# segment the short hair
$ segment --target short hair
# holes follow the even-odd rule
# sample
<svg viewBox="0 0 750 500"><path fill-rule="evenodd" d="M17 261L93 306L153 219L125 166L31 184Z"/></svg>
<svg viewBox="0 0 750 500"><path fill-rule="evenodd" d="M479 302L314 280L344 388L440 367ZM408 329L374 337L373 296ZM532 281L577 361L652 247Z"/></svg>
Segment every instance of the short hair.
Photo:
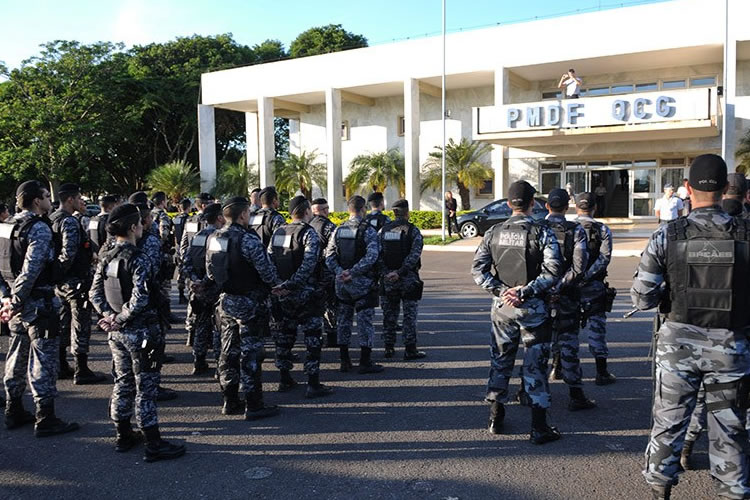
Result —
<svg viewBox="0 0 750 500"><path fill-rule="evenodd" d="M113 195L104 195L100 200L100 204L105 210L109 210L111 208L116 204L118 199L117 196Z"/></svg>
<svg viewBox="0 0 750 500"><path fill-rule="evenodd" d="M262 189L255 187L257 188L252 189L250 193L251 194L259 193L261 190Z"/></svg>
<svg viewBox="0 0 750 500"><path fill-rule="evenodd" d="M576 71L572 68L568 68L570 69L567 71L571 72L575 72Z"/></svg>
<svg viewBox="0 0 750 500"><path fill-rule="evenodd" d="M67 192L62 192L58 193L59 195L59 199L60 203L65 203L65 202L79 194L78 192L66 191Z"/></svg>
<svg viewBox="0 0 750 500"><path fill-rule="evenodd" d="M409 211L409 207L392 207L392 210L394 214L394 216L399 217L406 215Z"/></svg>
<svg viewBox="0 0 750 500"><path fill-rule="evenodd" d="M369 196L367 201L369 202L371 208L374 208L378 206L384 201L384 197L382 193L380 192L374 192Z"/></svg>
<svg viewBox="0 0 750 500"><path fill-rule="evenodd" d="M165 192L161 191L159 191L153 194L152 200L155 204L159 204L165 201L166 201L166 196Z"/></svg>
<svg viewBox="0 0 750 500"><path fill-rule="evenodd" d="M366 201L363 197L358 195L354 195L348 200L347 204L348 210L356 212L360 212L365 206Z"/></svg>
<svg viewBox="0 0 750 500"><path fill-rule="evenodd" d="M188 209L191 207L192 203L189 199L183 199L180 204L180 205L183 210Z"/></svg>
<svg viewBox="0 0 750 500"><path fill-rule="evenodd" d="M27 181L18 186L16 193L16 204L23 209L30 209L33 205L33 201L36 199L42 199L46 188L40 181Z"/></svg>
<svg viewBox="0 0 750 500"><path fill-rule="evenodd" d="M206 215L205 216L206 221L211 225L215 224L218 218L221 214L220 212L216 212L218 213L213 213ZM228 207L229 210L233 207Z"/></svg>
<svg viewBox="0 0 750 500"><path fill-rule="evenodd" d="M235 222L242 214L242 213L249 209L249 204L233 204L224 208L223 209L223 216L233 222Z"/></svg>
<svg viewBox="0 0 750 500"><path fill-rule="evenodd" d="M274 186L270 186L265 188L261 192L260 198L261 200L261 204L266 205L271 205L274 201L278 199L278 194Z"/></svg>

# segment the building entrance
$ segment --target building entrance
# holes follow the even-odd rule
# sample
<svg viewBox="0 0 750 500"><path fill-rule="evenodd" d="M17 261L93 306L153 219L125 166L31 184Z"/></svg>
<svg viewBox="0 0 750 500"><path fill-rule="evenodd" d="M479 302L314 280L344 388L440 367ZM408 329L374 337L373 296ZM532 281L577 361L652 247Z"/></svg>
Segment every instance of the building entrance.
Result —
<svg viewBox="0 0 750 500"><path fill-rule="evenodd" d="M591 178L591 191L595 194L597 202L597 207L595 217L614 217L627 218L629 214L629 203L630 195L629 182L630 172L626 169L612 170L614 169L607 169L605 170L594 170L590 172Z"/></svg>

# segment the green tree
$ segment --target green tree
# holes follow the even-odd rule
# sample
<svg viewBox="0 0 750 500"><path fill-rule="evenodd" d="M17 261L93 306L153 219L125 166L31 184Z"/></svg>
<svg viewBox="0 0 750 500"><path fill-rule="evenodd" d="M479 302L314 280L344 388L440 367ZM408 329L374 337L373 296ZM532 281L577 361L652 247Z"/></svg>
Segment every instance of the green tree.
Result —
<svg viewBox="0 0 750 500"><path fill-rule="evenodd" d="M485 159L491 150L491 145L462 138L460 142L456 144L451 138L446 145L446 187L456 185L461 199L462 210L470 210L470 188L480 189L486 180L492 178L493 172ZM441 164L443 155L442 146L437 146L435 151L429 153L429 157L423 166L421 188L422 193L427 189L440 190L442 186L442 168Z"/></svg>
<svg viewBox="0 0 750 500"><path fill-rule="evenodd" d="M739 161L736 165L736 171L747 175L750 171L750 129L749 129L740 140L737 148L735 152L735 158Z"/></svg>
<svg viewBox="0 0 750 500"><path fill-rule="evenodd" d="M389 151L359 155L350 162L350 171L344 181L344 185L348 195L358 192L371 191L383 192L389 186L394 186L398 189L400 197L404 197L405 187L405 168L404 157L398 149L392 147Z"/></svg>
<svg viewBox="0 0 750 500"><path fill-rule="evenodd" d="M345 31L340 24L332 24L324 26L311 28L300 34L290 45L290 57L295 58L328 53L369 46L367 40L364 36Z"/></svg>
<svg viewBox="0 0 750 500"><path fill-rule="evenodd" d="M278 40L270 40L270 39L258 44L254 45L252 49L256 63L260 63L271 62L281 60L289 57L289 55L286 51L282 43Z"/></svg>
<svg viewBox="0 0 750 500"><path fill-rule="evenodd" d="M276 187L279 191L285 191L291 196L299 190L306 198L311 199L313 185L318 185L321 189L325 189L327 180L326 173L326 164L317 161L318 155L317 151L306 152L304 151L299 155L289 153L287 157L276 158L274 161L275 183Z"/></svg>
<svg viewBox="0 0 750 500"><path fill-rule="evenodd" d="M200 173L190 164L183 161L174 161L158 167L150 172L148 176L148 181L152 192L162 191L166 193L167 197L176 204L185 198L197 194L200 189Z"/></svg>
<svg viewBox="0 0 750 500"><path fill-rule="evenodd" d="M257 169L254 164L247 165L245 155L238 160L233 162L227 160L223 161L219 164L217 180L213 193L217 198L225 198L237 196L247 196L250 190L259 186L259 175Z"/></svg>

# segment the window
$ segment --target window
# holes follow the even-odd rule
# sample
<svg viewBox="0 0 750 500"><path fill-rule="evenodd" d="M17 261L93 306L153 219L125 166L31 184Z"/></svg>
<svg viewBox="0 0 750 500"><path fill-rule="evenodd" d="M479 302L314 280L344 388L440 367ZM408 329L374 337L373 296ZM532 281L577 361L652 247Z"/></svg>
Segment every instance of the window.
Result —
<svg viewBox="0 0 750 500"><path fill-rule="evenodd" d="M631 84L627 84L623 85L616 85L611 87L611 93L614 94L625 93L629 93L633 91L633 85Z"/></svg>
<svg viewBox="0 0 750 500"><path fill-rule="evenodd" d="M404 136L405 134L405 118L403 115L399 115L397 119L397 126L398 136Z"/></svg>
<svg viewBox="0 0 750 500"><path fill-rule="evenodd" d="M633 216L649 216L653 215L654 198L641 198L637 199L633 199Z"/></svg>
<svg viewBox="0 0 750 500"><path fill-rule="evenodd" d="M558 162L544 162L540 164L540 166L542 170L558 170L562 168L562 163Z"/></svg>
<svg viewBox="0 0 750 500"><path fill-rule="evenodd" d="M684 166L685 164L685 159L683 158L669 158L667 159L662 159L661 161L661 165L664 166Z"/></svg>
<svg viewBox="0 0 750 500"><path fill-rule="evenodd" d="M565 189L568 190L568 183L570 186L569 192L576 194L586 192L586 172L580 171L582 172L566 172L566 184Z"/></svg>
<svg viewBox="0 0 750 500"><path fill-rule="evenodd" d="M662 188L667 184L672 184L675 190L681 186L685 177L685 168L668 168L666 169L662 169L661 173L662 177Z"/></svg>
<svg viewBox="0 0 750 500"><path fill-rule="evenodd" d="M561 99L562 97L562 92L560 91L548 91L542 93L542 99L545 100Z"/></svg>
<svg viewBox="0 0 750 500"><path fill-rule="evenodd" d="M542 172L541 179L541 194L547 194L553 189L561 187L562 172Z"/></svg>
<svg viewBox="0 0 750 500"><path fill-rule="evenodd" d="M341 139L342 141L346 141L350 139L350 135L349 122L345 120L346 121L342 121L341 126Z"/></svg>
<svg viewBox="0 0 750 500"><path fill-rule="evenodd" d="M690 82L690 86L693 87L711 86L715 85L716 81L716 77L700 77L698 78L691 78Z"/></svg>
<svg viewBox="0 0 750 500"><path fill-rule="evenodd" d="M654 82L652 83L640 83L635 85L635 91L638 92L654 91L658 90L658 84Z"/></svg>
<svg viewBox="0 0 750 500"><path fill-rule="evenodd" d="M493 193L493 179L489 179L484 181L484 185L479 189L478 194L481 195L492 195Z"/></svg>
<svg viewBox="0 0 750 500"><path fill-rule="evenodd" d="M510 216L511 210L506 201L502 201L500 202L494 202L484 207L484 209L487 213L496 214L501 214L506 213Z"/></svg>
<svg viewBox="0 0 750 500"><path fill-rule="evenodd" d="M663 81L661 86L663 90L674 89L678 89L685 88L686 86L686 82L683 78L683 80L677 80Z"/></svg>
<svg viewBox="0 0 750 500"><path fill-rule="evenodd" d="M593 96L597 96L606 95L610 94L610 88L608 87L594 87L596 88L591 88L584 91L584 95L588 97Z"/></svg>

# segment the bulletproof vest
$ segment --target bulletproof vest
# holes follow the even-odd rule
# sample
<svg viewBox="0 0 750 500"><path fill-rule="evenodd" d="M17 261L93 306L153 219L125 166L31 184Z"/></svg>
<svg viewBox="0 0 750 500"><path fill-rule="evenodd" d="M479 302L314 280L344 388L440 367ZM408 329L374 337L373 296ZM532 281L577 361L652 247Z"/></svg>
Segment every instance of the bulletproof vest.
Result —
<svg viewBox="0 0 750 500"><path fill-rule="evenodd" d="M207 222L203 216L203 214L196 214L190 218L184 225L184 231L187 235L188 244L189 246L194 236L207 226Z"/></svg>
<svg viewBox="0 0 750 500"><path fill-rule="evenodd" d="M182 213L175 216L173 220L173 228L176 242L181 243L186 221L188 219L188 215Z"/></svg>
<svg viewBox="0 0 750 500"><path fill-rule="evenodd" d="M318 215L314 215L309 224L312 228L313 227L318 235L321 242L321 246L324 250L327 247L330 236L330 231L326 235L325 229L330 221L328 218Z"/></svg>
<svg viewBox="0 0 750 500"><path fill-rule="evenodd" d="M563 259L563 268L566 272L572 266L575 242L575 233L578 223L566 220L558 222L547 219L539 222L553 231L558 242Z"/></svg>
<svg viewBox="0 0 750 500"><path fill-rule="evenodd" d="M352 268L366 253L365 240L365 235L368 224L364 220L359 223L352 221L346 222L338 227L334 235L339 263L343 269L347 270Z"/></svg>
<svg viewBox="0 0 750 500"><path fill-rule="evenodd" d="M304 257L305 249L303 239L306 232L313 229L307 224L287 224L278 228L273 234L271 241L271 250L272 258L276 266L280 279L287 280L295 273L302 263Z"/></svg>
<svg viewBox="0 0 750 500"><path fill-rule="evenodd" d="M255 231L257 235L261 238L264 247L268 248L273 233L272 226L274 216L278 214L276 210L268 208L262 208L252 215L250 217L248 226Z"/></svg>
<svg viewBox="0 0 750 500"><path fill-rule="evenodd" d="M400 269L404 261L411 251L413 236L413 225L407 221L397 220L384 225L380 234L381 246L386 266L391 270L395 270Z"/></svg>
<svg viewBox="0 0 750 500"><path fill-rule="evenodd" d="M52 229L56 246L56 254L59 255L62 247L62 233L63 223L66 218L71 217L76 221L79 237L79 245L73 263L67 272L63 274L63 279L69 278L88 279L92 263L93 251L90 239L87 231L84 231L78 219L59 210L52 214L50 218L52 223Z"/></svg>
<svg viewBox="0 0 750 500"><path fill-rule="evenodd" d="M667 269L666 280L669 287L670 304L667 318L672 321L708 328L740 329L750 325L750 284L747 279L750 268L750 222L744 219L734 218L730 231L723 231L719 227L709 230L692 222L685 216L669 222L667 229Z"/></svg>
<svg viewBox="0 0 750 500"><path fill-rule="evenodd" d="M106 227L109 215L105 213L92 217L89 223L88 232L89 239L98 247L100 248L107 242L107 234Z"/></svg>
<svg viewBox="0 0 750 500"><path fill-rule="evenodd" d="M495 273L497 278L510 287L525 286L540 274L543 261L543 253L538 243L540 228L537 224L526 221L518 223L507 222L495 227L490 245Z"/></svg>
<svg viewBox="0 0 750 500"><path fill-rule="evenodd" d="M130 264L134 256L142 251L130 244L117 246L107 252L103 263L105 276L104 283L105 297L110 307L119 314L122 310L123 306L128 303L131 297L133 288L133 278Z"/></svg>
<svg viewBox="0 0 750 500"><path fill-rule="evenodd" d="M0 273L6 282L11 286L21 272L28 246L28 232L37 222L41 222L51 227L49 222L45 217L33 216L22 222L11 220L5 223L0 223ZM34 287L49 286L53 284L53 263L49 262L45 266L36 281Z"/></svg>
<svg viewBox="0 0 750 500"><path fill-rule="evenodd" d="M241 242L244 234L248 234L253 238L259 238L253 231L249 231L244 228L240 231L230 231L226 228L215 232L209 236L206 251L206 265L208 277L217 283L222 292L235 295L246 295L259 285L260 279L254 266L246 261L241 252Z"/></svg>
<svg viewBox="0 0 750 500"><path fill-rule="evenodd" d="M579 221L579 223L583 228L586 234L588 251L588 257L587 270L591 268L593 264L597 261L600 254L600 250L602 242L601 232L603 224L595 221Z"/></svg>
<svg viewBox="0 0 750 500"><path fill-rule="evenodd" d="M202 231L194 236L190 242L190 246L188 247L187 254L185 258L190 260L195 274L202 280L206 274L206 251L209 237L211 233L207 233L206 231Z"/></svg>
<svg viewBox="0 0 750 500"><path fill-rule="evenodd" d="M370 213L365 216L365 222L371 225L376 231L380 231L380 230L388 221L388 217L379 211L378 213Z"/></svg>

